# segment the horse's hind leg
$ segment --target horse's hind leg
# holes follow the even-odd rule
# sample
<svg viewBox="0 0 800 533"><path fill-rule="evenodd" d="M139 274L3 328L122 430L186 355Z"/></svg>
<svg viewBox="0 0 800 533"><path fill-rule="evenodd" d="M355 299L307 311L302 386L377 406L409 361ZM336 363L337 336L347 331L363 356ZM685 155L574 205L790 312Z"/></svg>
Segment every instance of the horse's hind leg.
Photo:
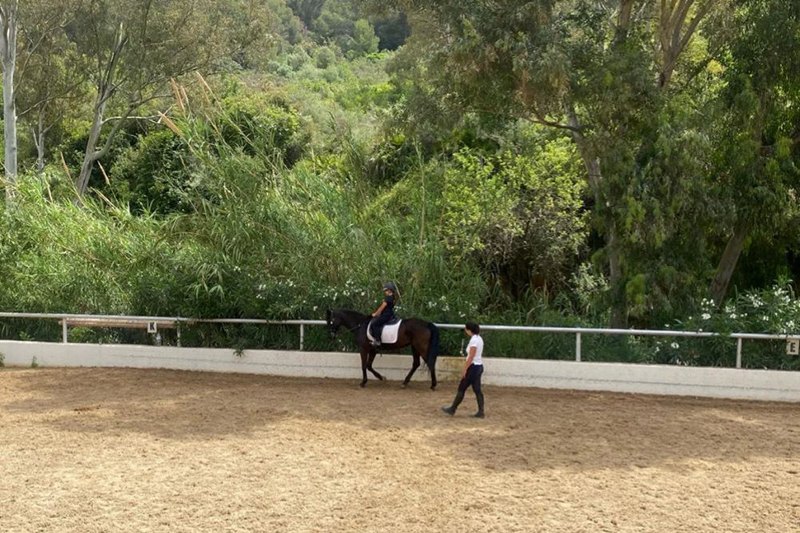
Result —
<svg viewBox="0 0 800 533"><path fill-rule="evenodd" d="M430 338L424 346L425 360L429 370L431 378L431 390L435 390L437 385L437 380L435 370L435 359L432 366L431 362L429 360L429 355L431 352L430 344L431 342Z"/></svg>
<svg viewBox="0 0 800 533"><path fill-rule="evenodd" d="M381 374L374 370L373 366L373 362L376 356L376 352L373 348L370 352L367 364L367 369L378 379L382 381L385 379Z"/></svg>
<svg viewBox="0 0 800 533"><path fill-rule="evenodd" d="M362 348L361 352L362 374L362 380L360 384L362 388L366 386L367 380L367 372L366 374L368 363L368 352Z"/></svg>
<svg viewBox="0 0 800 533"><path fill-rule="evenodd" d="M420 365L420 357L416 349L412 349L413 359L412 366L409 372L405 378L402 385L404 387L406 387L417 369Z"/></svg>

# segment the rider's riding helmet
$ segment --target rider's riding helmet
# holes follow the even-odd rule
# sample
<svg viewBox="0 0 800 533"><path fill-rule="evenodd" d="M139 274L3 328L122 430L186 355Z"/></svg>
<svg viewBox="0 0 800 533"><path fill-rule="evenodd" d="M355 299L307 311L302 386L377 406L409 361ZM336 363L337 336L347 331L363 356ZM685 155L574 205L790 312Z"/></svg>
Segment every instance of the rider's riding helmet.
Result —
<svg viewBox="0 0 800 533"><path fill-rule="evenodd" d="M392 282L388 282L383 284L383 290L390 290L394 293L396 294L397 293L397 289L396 285Z"/></svg>

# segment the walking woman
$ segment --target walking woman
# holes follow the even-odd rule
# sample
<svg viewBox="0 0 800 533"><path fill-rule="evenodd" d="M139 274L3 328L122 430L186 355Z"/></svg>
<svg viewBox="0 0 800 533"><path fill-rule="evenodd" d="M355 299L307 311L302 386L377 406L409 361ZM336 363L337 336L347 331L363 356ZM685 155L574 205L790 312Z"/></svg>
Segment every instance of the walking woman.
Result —
<svg viewBox="0 0 800 533"><path fill-rule="evenodd" d="M465 363L457 393L451 406L441 408L448 415L454 415L465 394L466 390L471 386L476 396L478 406L478 410L474 417L479 418L484 418L484 398L481 388L481 378L483 371L482 354L484 343L480 333L480 325L469 321L465 326L465 334L470 338L466 352L467 357Z"/></svg>

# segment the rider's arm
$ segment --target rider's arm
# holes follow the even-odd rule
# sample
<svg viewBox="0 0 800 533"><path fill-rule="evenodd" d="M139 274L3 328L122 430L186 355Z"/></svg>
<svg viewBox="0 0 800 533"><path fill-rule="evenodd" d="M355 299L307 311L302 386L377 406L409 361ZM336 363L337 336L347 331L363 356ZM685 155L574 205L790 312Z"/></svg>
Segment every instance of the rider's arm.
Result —
<svg viewBox="0 0 800 533"><path fill-rule="evenodd" d="M373 313L372 314L373 317L376 317L380 315L382 311L386 308L387 305L385 301L383 302L382 302L378 309Z"/></svg>

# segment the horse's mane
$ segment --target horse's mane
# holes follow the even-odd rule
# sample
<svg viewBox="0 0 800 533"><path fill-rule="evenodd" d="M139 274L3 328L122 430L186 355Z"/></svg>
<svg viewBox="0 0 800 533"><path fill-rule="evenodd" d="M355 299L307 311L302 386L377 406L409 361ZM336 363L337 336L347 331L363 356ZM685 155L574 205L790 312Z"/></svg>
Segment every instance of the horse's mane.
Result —
<svg viewBox="0 0 800 533"><path fill-rule="evenodd" d="M370 317L369 315L362 313L358 311L347 309L336 309L332 312L345 316L349 319L359 322L366 322Z"/></svg>

